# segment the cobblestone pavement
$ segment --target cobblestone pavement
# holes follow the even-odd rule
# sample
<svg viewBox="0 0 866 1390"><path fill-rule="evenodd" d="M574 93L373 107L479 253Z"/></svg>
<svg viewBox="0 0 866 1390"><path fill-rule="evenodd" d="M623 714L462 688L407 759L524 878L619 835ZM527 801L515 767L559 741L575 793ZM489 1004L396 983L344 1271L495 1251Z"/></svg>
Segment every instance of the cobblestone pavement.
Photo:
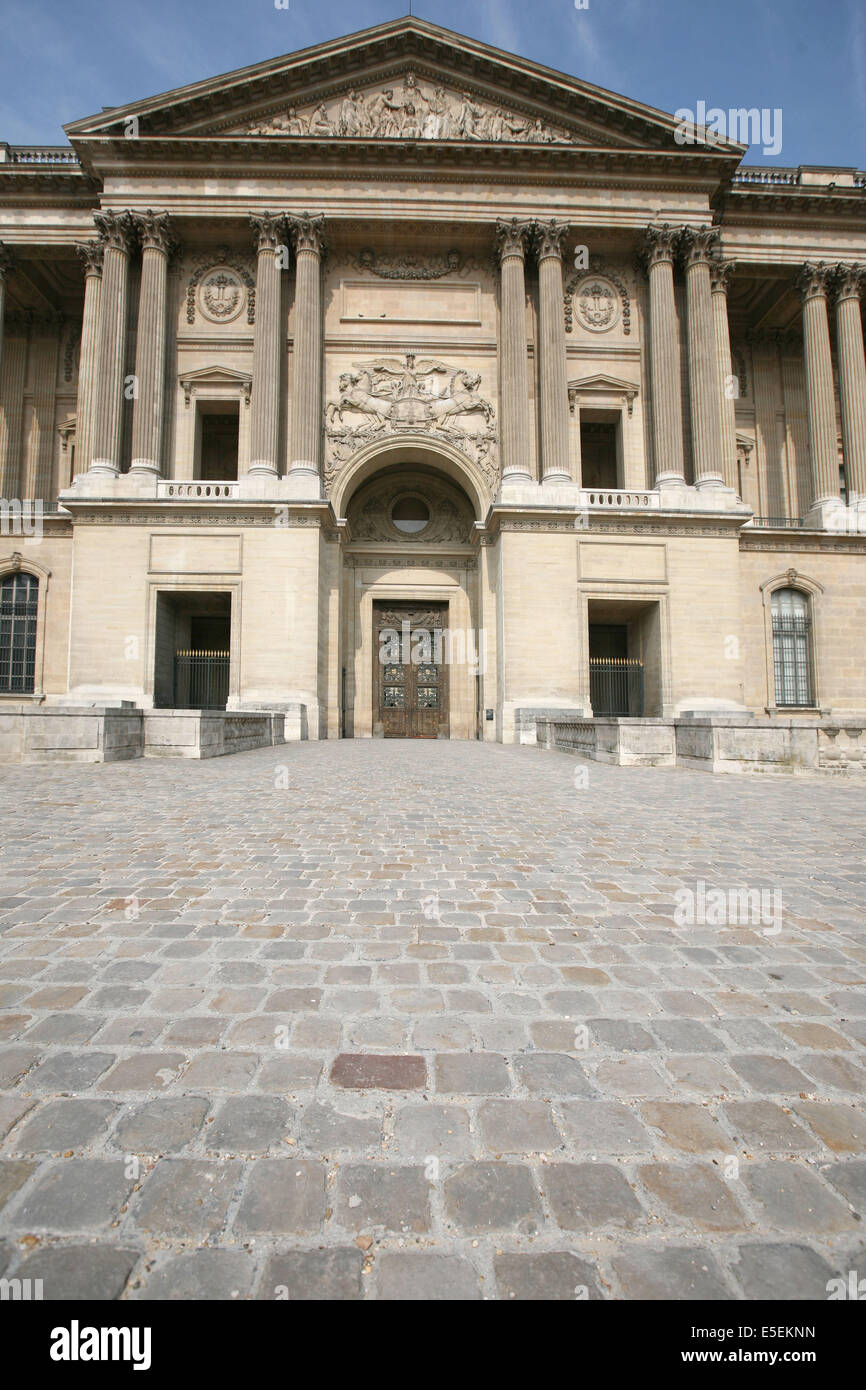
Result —
<svg viewBox="0 0 866 1390"><path fill-rule="evenodd" d="M298 744L200 764L157 763L0 769L5 810L0 911L0 1274L43 1279L45 1298L826 1298L828 1280L866 1274L862 1218L866 1213L864 843L863 789L831 780L741 779L679 771L615 769L533 749L462 743L371 742ZM765 890L763 920L714 925L711 888ZM697 922L683 921L682 888L695 894Z"/></svg>

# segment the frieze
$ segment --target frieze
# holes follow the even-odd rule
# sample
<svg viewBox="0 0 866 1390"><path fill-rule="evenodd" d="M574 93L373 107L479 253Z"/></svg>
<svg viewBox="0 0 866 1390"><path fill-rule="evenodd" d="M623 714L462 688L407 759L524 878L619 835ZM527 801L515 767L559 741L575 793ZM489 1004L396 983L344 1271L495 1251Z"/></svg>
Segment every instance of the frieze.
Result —
<svg viewBox="0 0 866 1390"><path fill-rule="evenodd" d="M381 568L390 569L439 569L453 571L471 571L477 569L477 557L473 554L457 558L443 557L438 554L420 552L411 558L397 557L385 554L348 552L344 553L343 562L348 568L357 569Z"/></svg>
<svg viewBox="0 0 866 1390"><path fill-rule="evenodd" d="M365 247L349 262L354 270L369 272L380 279L410 281L428 281L441 279L448 275L463 277L472 271L483 268L476 257L465 256L458 250L454 249L439 255L418 256L406 253L390 255L382 254Z"/></svg>
<svg viewBox="0 0 866 1390"><path fill-rule="evenodd" d="M477 98L469 91L458 94L440 86L422 87L413 71L403 77L399 94L397 81L382 88L352 88L342 94L316 104L290 105L287 110L233 132L240 135L325 139L363 139L457 141L551 145L572 144L572 137L562 129L552 127L539 118L525 118L508 109Z"/></svg>
<svg viewBox="0 0 866 1390"><path fill-rule="evenodd" d="M567 283L565 293L565 329L568 334L573 332L575 311L575 296L578 300L577 315L582 325L592 331L603 331L614 328L621 318L623 335L629 336L631 332L631 300L628 288L620 275L606 264L603 257L595 255L590 257L588 269L575 273ZM615 288L619 296L618 312L613 314L611 286ZM598 293L593 293L595 285L600 287ZM588 300L585 306L582 301L585 295ZM609 313L605 317L605 307Z"/></svg>

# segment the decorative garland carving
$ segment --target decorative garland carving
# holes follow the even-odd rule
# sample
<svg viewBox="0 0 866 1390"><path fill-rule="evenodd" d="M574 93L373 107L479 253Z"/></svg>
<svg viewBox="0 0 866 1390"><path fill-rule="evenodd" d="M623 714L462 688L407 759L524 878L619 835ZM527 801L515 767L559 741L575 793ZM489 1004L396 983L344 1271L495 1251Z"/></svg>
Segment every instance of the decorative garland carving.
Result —
<svg viewBox="0 0 866 1390"><path fill-rule="evenodd" d="M586 280L599 277L608 281L618 290L620 296L623 334L629 336L631 329L631 304L629 291L622 277L607 265L602 255L591 255L589 262L589 269L575 272L566 285L564 305L565 311L565 328L567 333L572 333L574 322L574 296ZM614 327L612 323L601 327Z"/></svg>
<svg viewBox="0 0 866 1390"><path fill-rule="evenodd" d="M382 279L391 280L420 281L438 280L450 274L463 276L477 267L476 258L464 256L459 250L451 250L443 254L423 257L407 254L382 255L371 249L363 248L350 262L354 269L368 272Z"/></svg>
<svg viewBox="0 0 866 1390"><path fill-rule="evenodd" d="M247 323L251 325L255 323L255 279L248 268L240 261L233 259L232 254L226 247L217 248L215 255L199 263L187 283L186 298L186 319L188 324L194 324L196 317L196 295L201 281L210 271L217 272L232 271L239 277L246 289L247 303ZM221 316L225 321L234 316L228 308L224 315L215 317L212 321L220 321ZM231 296L225 296L226 286L222 289L226 305ZM203 290L206 296L210 287ZM231 307L236 310L236 301ZM214 297L216 289L210 293Z"/></svg>

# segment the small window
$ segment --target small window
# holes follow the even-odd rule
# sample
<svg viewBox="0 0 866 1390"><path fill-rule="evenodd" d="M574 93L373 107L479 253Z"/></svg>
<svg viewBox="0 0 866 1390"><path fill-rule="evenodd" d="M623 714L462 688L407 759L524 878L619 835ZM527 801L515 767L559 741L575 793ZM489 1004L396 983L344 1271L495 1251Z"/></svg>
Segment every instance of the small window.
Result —
<svg viewBox="0 0 866 1390"><path fill-rule="evenodd" d="M775 699L777 707L810 707L814 702L811 654L811 622L808 596L799 590L787 588L774 591L772 597L772 621L775 691Z"/></svg>
<svg viewBox="0 0 866 1390"><path fill-rule="evenodd" d="M393 524L397 529L405 534L416 534L424 530L430 521L430 512L428 506L419 498L410 496L398 500L392 508L391 517Z"/></svg>
<svg viewBox="0 0 866 1390"><path fill-rule="evenodd" d="M5 576L0 583L0 693L13 694L32 694L35 687L35 667L38 602L38 580L27 572Z"/></svg>

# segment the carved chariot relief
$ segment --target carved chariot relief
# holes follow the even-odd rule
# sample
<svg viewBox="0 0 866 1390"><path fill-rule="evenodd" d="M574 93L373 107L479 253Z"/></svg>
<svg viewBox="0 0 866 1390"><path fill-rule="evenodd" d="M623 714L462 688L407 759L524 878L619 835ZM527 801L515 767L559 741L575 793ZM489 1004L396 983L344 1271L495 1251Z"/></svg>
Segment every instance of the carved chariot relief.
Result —
<svg viewBox="0 0 866 1390"><path fill-rule="evenodd" d="M396 434L417 434L446 442L461 450L477 464L491 488L498 482L496 409L480 392L481 378L478 372L448 365L436 359L409 354L404 358L377 358L354 364L354 369L339 376L339 397L328 401L325 412L327 449L325 480L328 488L342 467L361 447Z"/></svg>
<svg viewBox="0 0 866 1390"><path fill-rule="evenodd" d="M233 133L261 136L336 138L434 140L465 140L552 145L573 143L566 131L551 127L540 118L523 117L508 109L482 100L470 92L447 91L443 86L421 86L415 74L409 71L399 84L365 90L357 88L317 104L291 105L284 111Z"/></svg>

